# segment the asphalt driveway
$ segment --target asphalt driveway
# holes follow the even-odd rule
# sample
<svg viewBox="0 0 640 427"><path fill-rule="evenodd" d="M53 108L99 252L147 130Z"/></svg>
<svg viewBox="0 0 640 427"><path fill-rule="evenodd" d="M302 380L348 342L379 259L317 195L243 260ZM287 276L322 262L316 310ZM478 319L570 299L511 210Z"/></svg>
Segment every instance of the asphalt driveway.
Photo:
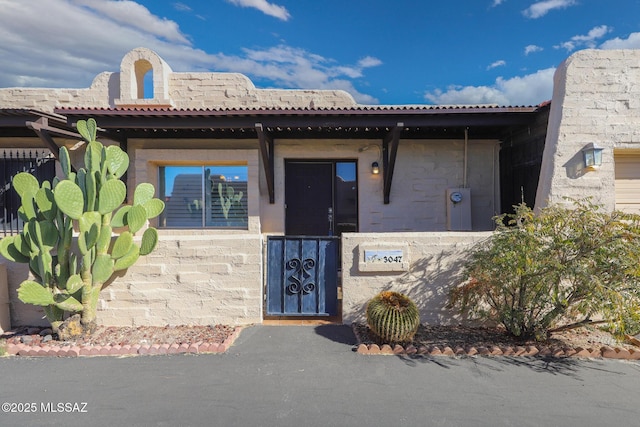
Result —
<svg viewBox="0 0 640 427"><path fill-rule="evenodd" d="M640 363L609 360L514 358L476 358L365 356L350 351L355 341L349 327L340 326L296 327L256 326L245 329L227 354L84 358L0 358L0 400L3 404L0 422L2 426L256 426L381 426L404 425L435 426L551 426L636 425L640 416Z"/></svg>

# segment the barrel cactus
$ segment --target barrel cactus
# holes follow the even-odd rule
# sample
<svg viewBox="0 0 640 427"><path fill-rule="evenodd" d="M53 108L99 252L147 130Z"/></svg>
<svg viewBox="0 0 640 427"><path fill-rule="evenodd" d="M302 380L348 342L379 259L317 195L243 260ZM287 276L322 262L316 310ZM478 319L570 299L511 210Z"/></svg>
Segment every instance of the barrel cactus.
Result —
<svg viewBox="0 0 640 427"><path fill-rule="evenodd" d="M369 328L384 342L408 342L412 340L419 326L420 322L419 312L416 305L410 298L403 294L391 291L383 291L370 300L366 309L366 317Z"/></svg>
<svg viewBox="0 0 640 427"><path fill-rule="evenodd" d="M18 298L25 303L42 306L52 329L63 339L72 337L60 335L62 331L75 331L72 335L89 333L96 327L96 314L100 291L116 271L132 266L140 256L149 254L157 245L158 233L154 227L146 228L139 243L134 241L134 235L144 227L148 220L159 215L164 210L164 202L153 197L155 190L151 184L143 183L136 186L132 205L123 205L127 192L125 183L120 179L129 167L129 156L117 146L105 146L96 140L97 126L94 119L77 121L77 130L87 142L83 167L73 172L68 150L61 146L59 160L63 177L40 184L35 177L23 171L13 178L13 185L21 200L18 212L25 224L20 234L3 238L0 242L0 254L10 261L27 263L35 279L22 281L18 289ZM69 320L80 318L80 325L69 326ZM116 228L120 234L113 233Z"/></svg>

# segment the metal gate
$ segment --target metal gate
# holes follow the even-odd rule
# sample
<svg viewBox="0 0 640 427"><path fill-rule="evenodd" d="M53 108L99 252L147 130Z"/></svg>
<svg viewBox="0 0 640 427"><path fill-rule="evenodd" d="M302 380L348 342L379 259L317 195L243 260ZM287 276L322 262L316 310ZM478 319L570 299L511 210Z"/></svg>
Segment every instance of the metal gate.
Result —
<svg viewBox="0 0 640 427"><path fill-rule="evenodd" d="M19 195L13 189L13 184L12 180L15 175L20 172L28 172L35 176L41 184L44 181L51 181L55 175L55 159L50 153L43 151L20 150L10 151L4 150L0 157L0 229L6 234L17 234L22 230L23 222L18 215L18 210L21 204Z"/></svg>
<svg viewBox="0 0 640 427"><path fill-rule="evenodd" d="M267 315L292 316L332 316L337 314L338 258L340 237L309 237L269 236L267 242L267 285L266 294L267 306L266 310Z"/></svg>

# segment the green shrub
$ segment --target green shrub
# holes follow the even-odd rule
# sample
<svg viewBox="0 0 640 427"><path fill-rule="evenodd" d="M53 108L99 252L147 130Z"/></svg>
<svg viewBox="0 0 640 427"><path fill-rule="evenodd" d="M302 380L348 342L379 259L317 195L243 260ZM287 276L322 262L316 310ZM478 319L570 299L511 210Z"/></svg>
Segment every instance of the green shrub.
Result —
<svg viewBox="0 0 640 427"><path fill-rule="evenodd" d="M412 340L420 324L419 312L414 302L408 297L400 293L389 291L383 291L369 301L366 311L367 323L370 329L384 342L407 342Z"/></svg>
<svg viewBox="0 0 640 427"><path fill-rule="evenodd" d="M536 214L523 204L516 207L515 214L496 217L497 230L490 238L474 247L465 268L467 282L452 291L450 304L477 319L496 321L516 337L544 339L553 328L564 328L597 320L603 322L617 336L640 332L640 216L619 212L607 213L589 200L573 201L573 207L551 206Z"/></svg>

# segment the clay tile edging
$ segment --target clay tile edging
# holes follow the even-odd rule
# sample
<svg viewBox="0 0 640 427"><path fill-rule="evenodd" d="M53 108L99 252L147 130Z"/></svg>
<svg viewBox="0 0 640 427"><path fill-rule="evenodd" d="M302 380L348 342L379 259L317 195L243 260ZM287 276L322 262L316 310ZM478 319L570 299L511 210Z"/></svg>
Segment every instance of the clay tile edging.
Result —
<svg viewBox="0 0 640 427"><path fill-rule="evenodd" d="M351 326L358 343L354 348L355 353L366 355L393 355L426 356L471 357L483 356L492 357L525 357L529 356L561 358L604 358L624 360L640 360L640 348L629 348L604 346L598 349L577 347L573 348L549 347L544 345L513 346L498 346L480 347L468 346L464 347L460 346L451 347L434 345L429 347L421 346L417 348L411 343L404 345L396 344L392 347L388 344L383 344L381 348L378 344L364 344L355 324Z"/></svg>
<svg viewBox="0 0 640 427"><path fill-rule="evenodd" d="M21 343L17 344L9 343L6 346L6 354L10 356L51 357L68 357L117 356L152 355L159 355L183 353L222 353L227 351L233 344L243 328L239 326L225 339L223 343L207 343L200 341L194 343L177 345L179 344L127 345L110 345L102 346L98 345L92 346L88 345L78 346L64 346L43 344L41 345L29 345Z"/></svg>

